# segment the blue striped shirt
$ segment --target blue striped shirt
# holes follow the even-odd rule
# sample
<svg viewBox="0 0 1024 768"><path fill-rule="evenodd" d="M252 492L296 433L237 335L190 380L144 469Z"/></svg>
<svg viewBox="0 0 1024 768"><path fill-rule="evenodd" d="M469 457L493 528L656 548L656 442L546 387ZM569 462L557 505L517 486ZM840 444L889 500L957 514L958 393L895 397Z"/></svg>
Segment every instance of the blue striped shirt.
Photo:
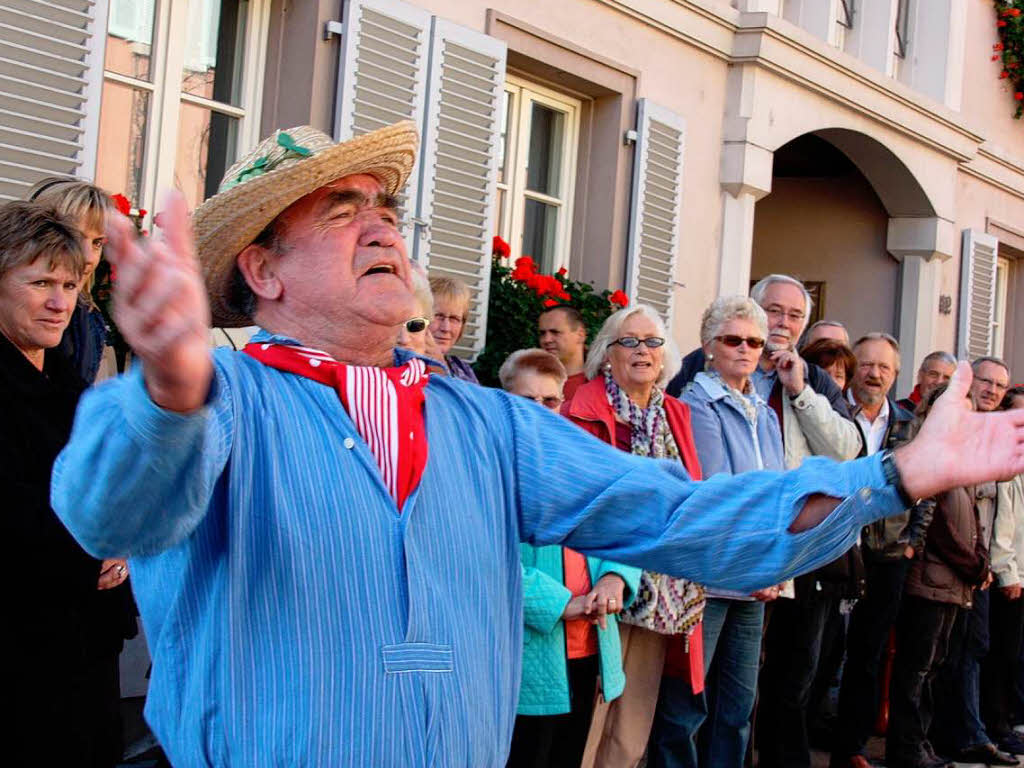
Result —
<svg viewBox="0 0 1024 768"><path fill-rule="evenodd" d="M398 514L370 454L332 388L270 368L243 354L216 350L214 383L206 406L186 416L161 410L150 400L139 371L92 389L82 398L71 440L54 465L52 505L85 549L96 556L130 555L134 588L154 660L146 716L173 765L502 766L509 746L516 707L522 633L522 597L518 543L561 544L587 554L689 578L702 583L747 591L817 567L849 548L863 524L902 509L896 493L886 485L878 456L841 465L813 458L791 473L758 473L691 483L679 463L643 459L615 450L530 401L443 377L431 376L425 403L430 456L421 483ZM805 496L815 492L850 498L814 529L794 535L785 532Z"/></svg>

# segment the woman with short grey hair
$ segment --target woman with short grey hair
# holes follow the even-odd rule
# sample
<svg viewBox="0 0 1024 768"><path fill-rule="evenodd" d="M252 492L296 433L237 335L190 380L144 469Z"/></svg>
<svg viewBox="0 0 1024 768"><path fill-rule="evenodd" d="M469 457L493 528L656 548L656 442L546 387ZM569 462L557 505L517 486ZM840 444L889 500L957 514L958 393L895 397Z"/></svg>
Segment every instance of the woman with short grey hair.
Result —
<svg viewBox="0 0 1024 768"><path fill-rule="evenodd" d="M703 623L705 691L700 691L680 680L667 678L662 682L650 744L649 765L654 766L741 768L745 756L757 683L765 601L776 599L779 589L773 584L750 594L707 587ZM784 470L782 439L775 411L755 392L750 379L759 362L768 334L767 314L755 300L744 296L727 296L716 299L703 314L700 332L707 370L699 372L682 398L691 408L691 422L704 477L765 469ZM704 736L697 738L706 724Z"/></svg>
<svg viewBox="0 0 1024 768"><path fill-rule="evenodd" d="M637 316L645 317L653 326L658 337L663 339L660 373L655 382L662 389L678 372L681 364L678 349L670 335L660 315L649 305L640 304L634 307L621 309L608 317L590 345L585 365L585 373L588 380L594 379L600 371L602 366L607 360L609 349L622 334L622 328L628 320Z"/></svg>
<svg viewBox="0 0 1024 768"><path fill-rule="evenodd" d="M688 407L662 389L677 371L681 360L662 319L651 306L639 305L619 310L606 320L590 347L584 371L588 378L564 407L562 412L585 430L620 449L636 455L680 461L694 479L700 479L700 467L690 427ZM659 688L670 649L682 650L700 623L704 602L703 590L692 582L643 571L634 603L620 615L625 687L620 697L597 711L591 735L597 768L639 764L646 748Z"/></svg>

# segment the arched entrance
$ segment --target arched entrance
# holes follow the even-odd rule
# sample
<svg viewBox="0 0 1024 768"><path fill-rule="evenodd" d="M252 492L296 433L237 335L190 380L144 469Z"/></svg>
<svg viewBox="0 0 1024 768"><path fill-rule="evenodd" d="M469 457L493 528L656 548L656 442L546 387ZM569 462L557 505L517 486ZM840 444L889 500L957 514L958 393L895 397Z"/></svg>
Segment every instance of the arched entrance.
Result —
<svg viewBox="0 0 1024 768"><path fill-rule="evenodd" d="M807 282L821 297L814 318L843 321L853 338L874 330L896 334L905 348L904 376L929 349L937 299L937 261L950 253L943 240L949 233L914 175L890 149L869 135L846 129L830 128L802 134L774 150L770 193L755 203L750 276L752 281L774 271L793 275Z"/></svg>

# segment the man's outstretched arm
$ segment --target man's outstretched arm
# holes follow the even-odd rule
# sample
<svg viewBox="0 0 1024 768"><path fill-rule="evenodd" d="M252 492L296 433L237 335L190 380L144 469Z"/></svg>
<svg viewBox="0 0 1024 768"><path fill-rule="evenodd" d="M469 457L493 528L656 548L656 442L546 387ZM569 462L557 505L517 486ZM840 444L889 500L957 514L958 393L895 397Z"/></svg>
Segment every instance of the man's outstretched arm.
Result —
<svg viewBox="0 0 1024 768"><path fill-rule="evenodd" d="M633 457L615 450L532 406L508 400L516 467L521 538L536 545L561 543L579 551L725 588L751 591L809 571L836 558L852 545L863 524L901 511L906 505L884 475L880 455L839 465L824 458L808 458L800 468L785 473L761 472L711 478L698 484L690 482L680 464ZM963 365L950 388L951 395L933 409L932 426L897 453L896 462L903 475L906 493L916 497L1024 471L1024 413L977 414L968 410L962 393L970 386L970 369ZM957 447L968 442L971 454Z"/></svg>

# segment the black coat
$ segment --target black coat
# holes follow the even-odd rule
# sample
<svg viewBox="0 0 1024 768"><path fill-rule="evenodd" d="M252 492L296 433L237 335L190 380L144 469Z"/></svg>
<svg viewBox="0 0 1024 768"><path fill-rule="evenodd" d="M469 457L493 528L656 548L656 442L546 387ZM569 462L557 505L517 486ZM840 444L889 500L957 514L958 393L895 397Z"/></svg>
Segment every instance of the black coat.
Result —
<svg viewBox="0 0 1024 768"><path fill-rule="evenodd" d="M810 363L806 363L806 382L816 393L824 395L829 401L833 409L846 418L850 418L849 409L841 391L829 375L817 365ZM699 372L705 370L706 359L702 348L698 348L683 358L681 371L670 381L665 391L672 396L678 397L688 383L692 381Z"/></svg>
<svg viewBox="0 0 1024 768"><path fill-rule="evenodd" d="M5 640L9 659L29 666L39 663L49 672L80 669L99 658L120 652L124 638L135 633L134 609L127 584L111 590L97 591L101 562L87 554L71 536L50 507L50 480L53 462L69 438L78 399L85 386L65 357L53 349L46 352L43 371L38 371L8 339L0 333L0 485L3 495L2 528L7 570Z"/></svg>

